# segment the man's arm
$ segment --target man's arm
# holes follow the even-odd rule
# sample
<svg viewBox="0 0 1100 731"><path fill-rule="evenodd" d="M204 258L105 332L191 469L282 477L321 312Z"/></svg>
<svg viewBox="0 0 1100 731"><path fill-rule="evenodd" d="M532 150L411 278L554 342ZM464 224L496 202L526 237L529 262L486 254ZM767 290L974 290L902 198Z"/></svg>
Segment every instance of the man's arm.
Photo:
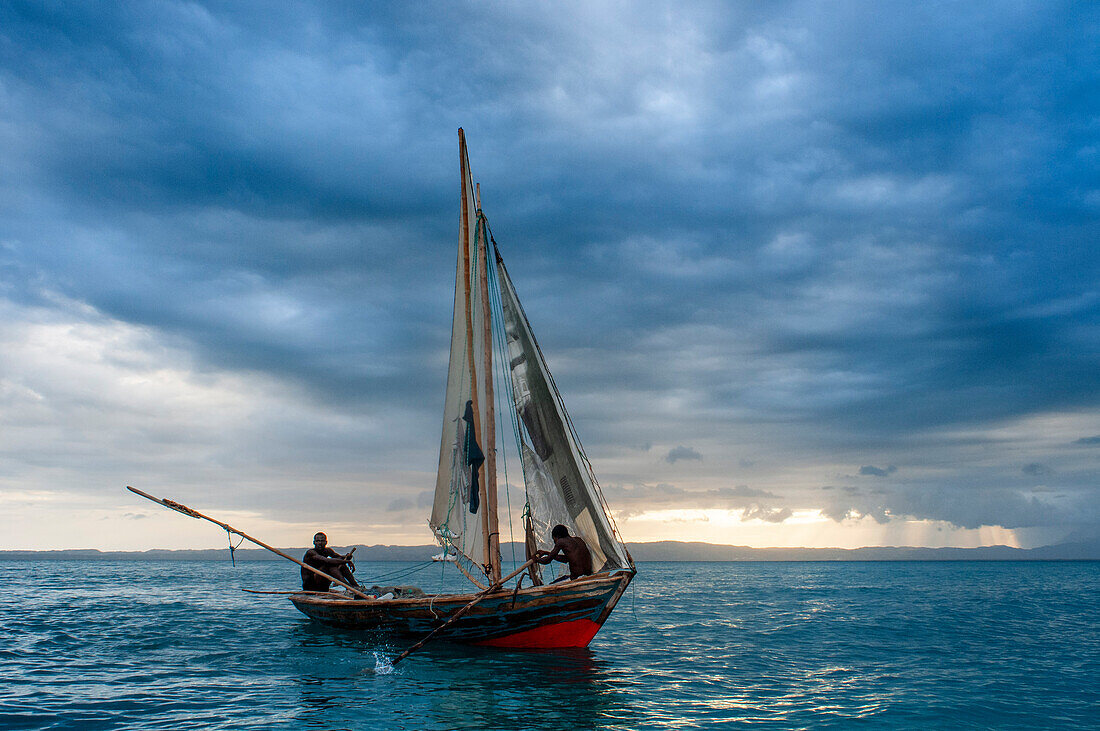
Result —
<svg viewBox="0 0 1100 731"><path fill-rule="evenodd" d="M548 552L543 550L536 551L532 558L541 565L549 565L554 560L565 560L564 557L558 556L562 549L562 546L557 541L552 552Z"/></svg>
<svg viewBox="0 0 1100 731"><path fill-rule="evenodd" d="M316 562L326 566L340 566L346 563L346 559L342 556L331 549L326 547L326 553L322 553L314 549L310 549L307 553L307 558L311 554Z"/></svg>
<svg viewBox="0 0 1100 731"><path fill-rule="evenodd" d="M326 547L329 556L334 558L338 558L343 560L346 562L350 562L354 553L356 549L354 546L347 554L340 554L330 547Z"/></svg>
<svg viewBox="0 0 1100 731"><path fill-rule="evenodd" d="M556 560L560 562L567 563L571 560L568 557L569 547L565 540L561 539L556 539L554 548L551 552L541 551L537 551L535 555L535 560L542 565L549 565L552 561ZM537 558L542 553L542 559Z"/></svg>

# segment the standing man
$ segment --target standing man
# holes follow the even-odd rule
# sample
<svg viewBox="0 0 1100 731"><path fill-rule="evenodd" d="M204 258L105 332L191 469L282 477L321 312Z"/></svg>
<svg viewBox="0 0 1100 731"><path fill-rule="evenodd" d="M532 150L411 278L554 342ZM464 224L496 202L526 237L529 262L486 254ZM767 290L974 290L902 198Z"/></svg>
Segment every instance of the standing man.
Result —
<svg viewBox="0 0 1100 731"><path fill-rule="evenodd" d="M360 588L353 575L354 568L351 562L351 557L354 550L346 554L339 554L327 546L327 537L325 533L319 531L314 537L314 547L308 550L303 558L303 563L318 569L329 575L346 583L353 587ZM332 582L303 567L301 571L302 585L303 590L324 592L329 590Z"/></svg>
<svg viewBox="0 0 1100 731"><path fill-rule="evenodd" d="M552 583L567 579L575 579L593 573L591 554L584 540L579 537L571 537L566 526L558 524L552 530L551 535L555 542L553 550L549 552L541 550L535 552L533 558L538 564L549 565L554 559L569 564L570 572L569 577L561 576Z"/></svg>

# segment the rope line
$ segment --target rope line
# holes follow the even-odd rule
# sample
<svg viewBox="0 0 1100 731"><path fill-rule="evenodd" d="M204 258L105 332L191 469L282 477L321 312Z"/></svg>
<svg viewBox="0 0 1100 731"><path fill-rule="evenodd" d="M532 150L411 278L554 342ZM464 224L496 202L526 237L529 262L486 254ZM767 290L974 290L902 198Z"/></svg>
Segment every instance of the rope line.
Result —
<svg viewBox="0 0 1100 731"><path fill-rule="evenodd" d="M548 366L543 370L569 433L584 466L597 498L598 504L605 516L613 535L625 552L625 544L622 538L593 468L555 381L553 375ZM532 334L531 341L541 360L546 363L545 357L541 350L541 346ZM529 333L533 333L525 312L520 305L519 314L523 319ZM492 239L491 229L490 238Z"/></svg>
<svg viewBox="0 0 1100 731"><path fill-rule="evenodd" d="M509 411L514 441L516 445L517 455L523 468L523 448L525 444L524 435L526 431L526 425L522 425L513 404ZM533 516L530 500L530 485L526 469L524 467L521 471L524 487L524 506L521 517ZM503 300L497 267L494 267L494 276L496 280L502 321L504 317L503 310ZM503 265L498 246L487 223L487 228L498 264ZM554 566L550 566L551 577L556 578L556 571ZM541 566L535 563L535 569L541 578ZM525 548L526 557L526 523L524 528Z"/></svg>
<svg viewBox="0 0 1100 731"><path fill-rule="evenodd" d="M530 487L527 472L524 466L523 457L523 447L525 443L523 435L526 431L526 426L521 423L513 401L508 411L518 458L521 468L521 474L523 478L524 498L524 507L520 518L532 515L530 499ZM496 283L501 321L504 317L502 289L497 269L494 265L493 273ZM500 255L498 244L492 234L491 229L486 220L486 228L495 255L494 259L502 266L502 259ZM532 566L541 576L541 567L538 563ZM524 523L525 553L526 558L526 523ZM511 383L510 365L506 380ZM501 338L506 340L503 327L501 327ZM503 350L507 351L506 342ZM513 537L513 547L515 542ZM515 559L513 554L513 563Z"/></svg>
<svg viewBox="0 0 1100 731"><path fill-rule="evenodd" d="M433 531L439 540L445 556L450 552L450 548L455 545L453 540L454 532L450 529L450 525L458 499L458 490L451 489L445 520L437 530L433 525ZM461 534L463 541L467 535L467 511L460 509L462 529ZM466 364L469 354L469 342L465 336L462 340L463 345L462 362ZM471 258L470 275L474 276L476 272L475 264L477 253L476 246ZM440 581L445 580L447 561L442 561ZM465 545L458 545L456 551L461 556L466 556ZM470 285L471 295L474 291L473 282L464 282L463 286ZM452 489L453 487L453 476L455 457L452 454ZM460 390L465 379L460 375ZM452 323L452 341L454 334L454 323Z"/></svg>
<svg viewBox="0 0 1100 731"><path fill-rule="evenodd" d="M361 580L358 582L362 584L369 583L376 584L383 580L393 582L424 570L430 566L434 562L430 560L415 565L411 567L404 567L366 579Z"/></svg>
<svg viewBox="0 0 1100 731"><path fill-rule="evenodd" d="M502 384L507 384L511 392L511 378L505 330L505 324L500 284L495 267L487 261L486 266L491 318L495 327L490 328L494 340L493 344L499 355L497 359ZM513 515L510 499L510 483L508 473L508 460L505 441L501 438L501 452L505 483L506 504L508 511L508 523L513 565L516 561ZM513 399L510 395L505 409L503 390L498 388L494 395L497 402L497 417L500 433L504 434L504 428L502 411L507 410L514 435L516 430L515 423L516 419ZM486 216L479 214L480 222L484 224L486 233L489 231ZM496 254L496 243L490 235L490 241ZM517 445L517 457L520 451ZM489 259L487 246L487 260Z"/></svg>
<svg viewBox="0 0 1100 731"><path fill-rule="evenodd" d="M233 544L232 537L232 532L228 528L226 529L231 559L231 565L235 568L235 552L245 540L242 536L235 547Z"/></svg>

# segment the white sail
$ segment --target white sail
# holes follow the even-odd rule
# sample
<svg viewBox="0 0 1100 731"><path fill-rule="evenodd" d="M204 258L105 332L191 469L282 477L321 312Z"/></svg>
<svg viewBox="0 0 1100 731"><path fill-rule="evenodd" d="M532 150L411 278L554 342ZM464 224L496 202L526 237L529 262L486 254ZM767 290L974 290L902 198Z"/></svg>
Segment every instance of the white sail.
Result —
<svg viewBox="0 0 1100 731"><path fill-rule="evenodd" d="M497 269L507 342L514 407L530 444L522 444L522 458L532 522L538 547L548 551L552 547L551 528L559 523L570 529L570 533L584 539L592 554L594 568L598 571L632 567L632 562L612 527L597 487L582 459L582 453L568 424L568 419L541 353L502 260L497 256Z"/></svg>
<svg viewBox="0 0 1100 731"><path fill-rule="evenodd" d="M449 368L435 494L429 522L445 553L455 553L458 565L477 583L488 585L500 578L500 561L496 511L495 436L493 425L492 344L493 325L489 300L498 294L504 322L495 324L498 339L503 326L507 350L510 393L521 428L519 448L527 490L529 513L538 548L552 549L551 528L560 523L587 542L596 571L633 568L631 560L613 528L597 486L570 427L566 413L499 254L489 244L487 226L476 199L463 134L460 129L461 189L461 218Z"/></svg>
<svg viewBox="0 0 1100 731"><path fill-rule="evenodd" d="M456 553L467 570L476 575L490 576L494 560L499 567L499 557L493 557L489 551L486 488L489 470L486 465L469 464L469 456L477 451L486 456L496 445L486 442L486 435L492 436L492 411L485 406L493 396L486 388L490 365L486 363L486 320L488 308L483 295L487 273L484 241L479 247L478 234L485 229L480 224L464 141L460 134L461 184L461 217L450 356L435 496L429 522L443 549Z"/></svg>

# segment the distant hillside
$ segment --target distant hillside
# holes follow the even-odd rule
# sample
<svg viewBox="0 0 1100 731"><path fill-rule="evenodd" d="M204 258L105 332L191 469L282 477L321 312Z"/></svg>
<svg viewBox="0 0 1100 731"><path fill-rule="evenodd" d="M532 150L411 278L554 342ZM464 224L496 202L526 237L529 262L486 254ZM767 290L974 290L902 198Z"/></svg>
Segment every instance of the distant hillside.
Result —
<svg viewBox="0 0 1100 731"><path fill-rule="evenodd" d="M1004 546L969 548L875 547L853 549L825 548L756 548L695 542L662 541L629 544L628 548L636 561L856 561L1063 560L1100 560L1100 542L1067 543L1031 549L1020 549ZM0 550L0 560L179 560L194 561L225 560L228 556L228 548L193 550L102 551L91 549L44 551ZM435 545L405 546L374 545L357 547L356 558L362 561L393 561L414 562L425 561L441 550ZM237 561L284 560L264 549L243 547L234 553ZM511 557L514 546L516 556L523 556L522 544L501 544L502 555ZM287 548L282 550L294 557L301 557L307 548Z"/></svg>
<svg viewBox="0 0 1100 731"><path fill-rule="evenodd" d="M94 549L39 551L26 551L18 550L0 551L0 560L32 559L37 560L154 560L195 561L226 560L230 551L225 547L216 549L188 549L182 550L152 549L144 551L101 551ZM440 547L433 545L409 546L390 546L386 545L364 546L356 546L355 559L363 561L427 561L432 555L440 553ZM233 552L237 561L280 561L284 559L264 549L243 547ZM302 548L279 548L283 552L300 559L307 549ZM346 547L338 546L342 552Z"/></svg>
<svg viewBox="0 0 1100 731"><path fill-rule="evenodd" d="M994 546L974 548L872 547L853 549L829 548L756 548L692 542L664 541L628 545L635 561L887 561L1030 560L1100 560L1100 544L1080 543L1069 543L1030 549L1021 549L1005 546Z"/></svg>

